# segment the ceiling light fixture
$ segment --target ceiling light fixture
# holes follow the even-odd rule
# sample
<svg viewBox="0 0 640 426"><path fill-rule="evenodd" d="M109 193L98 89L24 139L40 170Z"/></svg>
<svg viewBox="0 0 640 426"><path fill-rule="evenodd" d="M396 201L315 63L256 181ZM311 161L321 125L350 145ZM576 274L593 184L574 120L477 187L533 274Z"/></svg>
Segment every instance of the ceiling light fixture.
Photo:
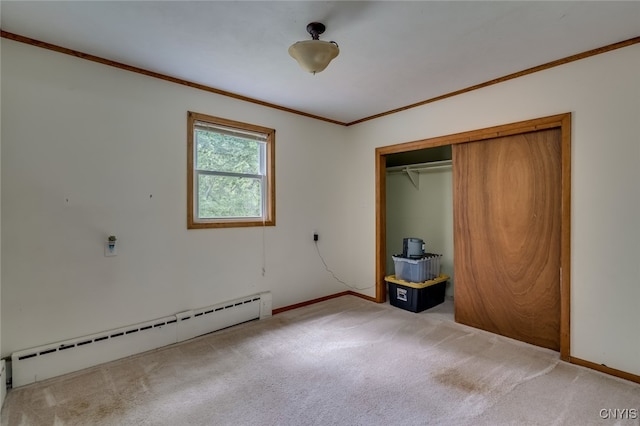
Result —
<svg viewBox="0 0 640 426"><path fill-rule="evenodd" d="M326 27L322 23L312 22L307 25L306 29L312 37L312 40L299 41L290 46L288 50L289 54L297 61L301 68L311 73L315 74L324 70L333 59L339 55L339 48L336 42L332 41L328 42L319 40L319 35L325 32Z"/></svg>

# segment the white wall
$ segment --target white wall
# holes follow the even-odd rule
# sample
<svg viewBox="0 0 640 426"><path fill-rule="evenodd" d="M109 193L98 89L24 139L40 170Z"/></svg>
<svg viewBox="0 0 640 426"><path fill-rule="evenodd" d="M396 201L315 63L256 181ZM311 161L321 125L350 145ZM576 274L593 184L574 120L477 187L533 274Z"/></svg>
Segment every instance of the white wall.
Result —
<svg viewBox="0 0 640 426"><path fill-rule="evenodd" d="M262 291L272 291L275 308L347 290L325 271L315 249L311 233L318 229L324 257L337 274L346 274L344 191L339 190L349 171L343 154L347 128L162 81L19 43L2 38L2 319L2 356L26 348L122 326ZM186 230L186 131L188 110L276 129L276 227L197 230ZM104 257L103 242L110 233L118 237L118 256ZM266 250L266 276L261 275L264 237Z"/></svg>
<svg viewBox="0 0 640 426"><path fill-rule="evenodd" d="M572 153L571 356L640 375L640 308L640 193L640 44L610 52L371 121L350 128L349 158L356 163L348 187L351 205L358 214L353 216L349 226L350 238L360 240L371 247L375 247L375 205L374 152L377 147L455 133L568 112L573 112ZM372 274L375 268L375 254L369 253L354 262L354 274Z"/></svg>
<svg viewBox="0 0 640 426"><path fill-rule="evenodd" d="M393 254L401 253L403 238L408 237L414 237L424 239L426 252L442 254L441 265L441 273L450 276L446 292L447 296L453 296L453 285L454 281L453 270L453 203L452 170L448 168L419 173L419 184L417 189L405 173L388 173L386 177L386 202L387 274L392 274L394 270Z"/></svg>

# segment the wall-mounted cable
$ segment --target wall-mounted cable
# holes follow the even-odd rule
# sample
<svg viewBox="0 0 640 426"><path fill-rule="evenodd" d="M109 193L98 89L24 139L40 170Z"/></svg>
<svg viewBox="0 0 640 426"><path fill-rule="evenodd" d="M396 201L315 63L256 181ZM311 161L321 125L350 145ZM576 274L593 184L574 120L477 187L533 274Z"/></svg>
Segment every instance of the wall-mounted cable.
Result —
<svg viewBox="0 0 640 426"><path fill-rule="evenodd" d="M354 290L366 290L375 287L375 284L367 287L363 287L363 288L351 285L340 279L336 275L328 266L320 251L316 237L317 234L314 234L314 243L318 254L323 264L326 271L329 272L334 279L345 286Z"/></svg>

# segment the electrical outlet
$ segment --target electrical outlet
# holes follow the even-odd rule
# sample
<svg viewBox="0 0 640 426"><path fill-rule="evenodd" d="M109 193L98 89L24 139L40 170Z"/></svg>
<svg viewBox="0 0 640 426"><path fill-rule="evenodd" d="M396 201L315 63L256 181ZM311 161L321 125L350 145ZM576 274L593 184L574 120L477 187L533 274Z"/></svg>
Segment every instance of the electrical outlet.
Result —
<svg viewBox="0 0 640 426"><path fill-rule="evenodd" d="M313 235L313 239L316 243L319 239L319 234L316 232L315 231Z"/></svg>

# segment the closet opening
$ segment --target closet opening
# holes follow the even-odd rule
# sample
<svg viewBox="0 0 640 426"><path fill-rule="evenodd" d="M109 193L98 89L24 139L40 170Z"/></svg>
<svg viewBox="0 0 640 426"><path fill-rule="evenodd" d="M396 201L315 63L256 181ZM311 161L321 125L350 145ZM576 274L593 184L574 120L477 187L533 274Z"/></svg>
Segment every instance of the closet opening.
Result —
<svg viewBox="0 0 640 426"><path fill-rule="evenodd" d="M425 252L441 255L438 259L439 273L449 277L446 283L444 302L428 309L428 313L435 314L449 320L454 321L453 229L452 174L452 152L451 145L442 146L386 155L386 186L387 190L386 205L386 269L389 275L394 273L394 262L392 255L402 255L404 238L417 238L423 240Z"/></svg>

